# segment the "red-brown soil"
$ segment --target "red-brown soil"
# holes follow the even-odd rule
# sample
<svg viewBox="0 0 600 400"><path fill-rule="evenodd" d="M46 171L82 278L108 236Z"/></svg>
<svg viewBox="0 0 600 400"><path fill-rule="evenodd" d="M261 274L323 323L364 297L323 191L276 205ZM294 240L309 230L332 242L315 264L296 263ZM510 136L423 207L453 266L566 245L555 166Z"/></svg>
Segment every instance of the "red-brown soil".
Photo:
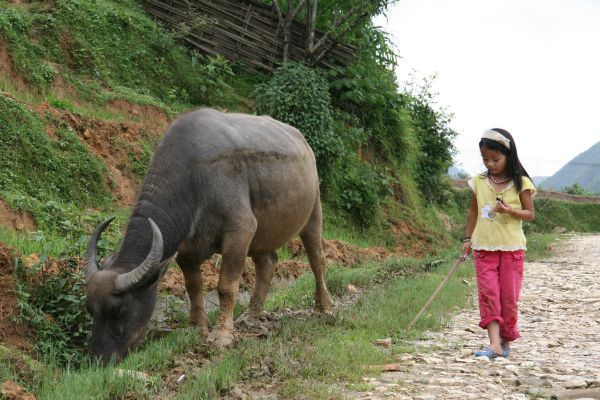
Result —
<svg viewBox="0 0 600 400"><path fill-rule="evenodd" d="M37 398L32 394L27 392L19 385L12 381L4 381L1 386L0 393L4 396L3 398L7 400L34 400Z"/></svg>
<svg viewBox="0 0 600 400"><path fill-rule="evenodd" d="M143 105L132 103L122 99L116 99L109 102L107 106L108 109L112 110L148 125L148 127L153 127L157 129L162 133L170 122L170 119L166 113L156 106L150 105Z"/></svg>
<svg viewBox="0 0 600 400"><path fill-rule="evenodd" d="M16 72L13 66L7 46L5 40L0 36L0 76L4 77L16 90L22 90L27 89L28 85L21 75Z"/></svg>
<svg viewBox="0 0 600 400"><path fill-rule="evenodd" d="M14 270L13 259L16 254L15 250L0 242L0 342L23 350L31 350L31 344L29 340L31 337L29 328L22 324L15 323L14 319L18 314L16 288L14 278Z"/></svg>
<svg viewBox="0 0 600 400"><path fill-rule="evenodd" d="M140 142L144 140L158 140L164 133L168 124L168 117L155 107L130 104L124 101L118 101L119 107L132 113L154 119L145 123L126 121L110 121L84 117L68 111L57 109L45 104L35 107L36 111L42 116L49 114L56 120L66 122L98 156L102 158L110 176L104 184L108 187L114 186L113 199L120 205L131 206L134 202L139 183L132 171L131 153L135 159L140 160L142 153ZM46 131L51 138L55 136L56 127L51 123L46 126Z"/></svg>
<svg viewBox="0 0 600 400"><path fill-rule="evenodd" d="M14 230L26 232L27 231L35 231L35 225L31 216L26 213L12 210L1 198L0 201L0 225L10 228Z"/></svg>

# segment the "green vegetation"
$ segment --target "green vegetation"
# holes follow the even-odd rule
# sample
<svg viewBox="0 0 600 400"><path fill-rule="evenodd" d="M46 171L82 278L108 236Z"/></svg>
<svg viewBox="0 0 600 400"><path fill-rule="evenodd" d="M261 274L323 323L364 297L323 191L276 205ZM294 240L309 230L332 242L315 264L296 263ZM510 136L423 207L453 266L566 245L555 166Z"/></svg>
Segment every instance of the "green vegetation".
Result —
<svg viewBox="0 0 600 400"><path fill-rule="evenodd" d="M55 131L56 139L51 139L45 131L42 119L12 98L0 96L0 118L3 122L0 127L0 151L4 155L0 160L0 196L14 209L29 212L37 223L45 229L59 233L69 234L77 240L82 233L81 224L86 217L82 210L88 207L107 207L111 204L108 185L105 179L106 170L101 161L88 150L68 125L59 123Z"/></svg>
<svg viewBox="0 0 600 400"><path fill-rule="evenodd" d="M172 390L159 377L164 374L172 374L170 362L191 352L194 360L188 360L187 369L206 365L197 372L182 370L188 378L171 395L177 398L211 398L232 388L235 382L248 378L264 379L272 377L282 384L280 391L291 393L310 390L322 397L327 389L325 385L313 389L309 387L314 380L329 384L343 379L358 383L367 365L389 362L397 352L408 350L404 341L417 336L423 330L441 326L449 309L463 305L472 289L455 279L414 332L405 332L404 328L413 316L415 305L422 304L446 271L445 267L425 276L422 272L432 267L422 266L418 260L391 260L383 266L376 264L362 266L363 278L353 270L341 268L327 277L331 287L336 287L335 281L354 284L367 290L356 305L343 310L332 319L286 317L280 329L264 340L243 340L233 349L217 355L201 344L196 331L181 329L159 340L150 340L118 366L99 368L92 365L76 370L37 371L33 385L13 375L14 379L25 384L41 399L87 397L92 398L115 398L135 391L140 396L150 397L165 390ZM305 304L288 304L280 299L289 297L312 298L315 288L302 284L275 294L268 308L277 309L278 302L292 309L304 308ZM373 279L383 274L385 269L396 270L401 279L370 289L364 277L369 274ZM397 344L391 354L385 354L370 343L378 338L391 336ZM116 377L116 369L147 372L152 378L145 384L130 376ZM469 277L473 272L466 267L459 272L461 277ZM261 368L265 360L270 360L266 374Z"/></svg>
<svg viewBox="0 0 600 400"><path fill-rule="evenodd" d="M34 197L40 201L80 202L88 206L109 205L110 198L101 183L104 170L103 164L83 145L73 131L63 124L56 132L57 139L53 140L47 135L39 118L16 101L8 97L0 96L0 118L4 122L0 128L0 150L3 156L0 162L0 184L4 192L12 192ZM78 171L73 175L71 171Z"/></svg>
<svg viewBox="0 0 600 400"><path fill-rule="evenodd" d="M47 362L61 364L78 363L84 353L88 333L91 329L91 318L85 308L85 281L82 275L78 272L76 260L72 259L54 262L42 259L38 264L28 267L18 263L16 267L17 275L17 289L22 322L26 322L38 333L34 348L41 358ZM58 271L50 271L53 266Z"/></svg>
<svg viewBox="0 0 600 400"><path fill-rule="evenodd" d="M452 136L445 114L437 111L428 87L417 95L399 93L393 69L396 58L385 34L365 20L358 26L338 27L357 48L359 58L355 64L330 70L323 73L298 63L284 64L270 79L237 71L222 57L203 57L180 44L179 36L167 31L146 15L135 1L58 0L50 8L42 3L33 3L28 7L5 6L0 14L0 29L15 70L30 86L25 90L4 81L3 86L26 96L35 95L30 101L45 101L56 109L88 116L103 116L101 110L117 99L163 107L169 114L198 105L225 106L229 108L268 113L301 129L314 149L323 181L323 197L333 210L363 227L380 226L385 219L380 208L393 195L409 206L425 192L427 202L445 201L441 196L445 171L432 165L439 162L443 164L451 158L452 147L447 138ZM132 173L141 175L150 153L145 147L143 159L135 158ZM104 182L105 192L112 190L104 170L101 174L85 182ZM318 17L318 25L328 30L332 22L327 18ZM367 7L370 14L383 11L384 3ZM54 93L56 84L66 86L59 96ZM248 110L247 97L253 97L254 109ZM422 183L426 178L436 183L428 186ZM106 208L107 204L97 204L87 206ZM322 2L321 9L328 10L330 6ZM417 104L422 114L414 112Z"/></svg>
<svg viewBox="0 0 600 400"><path fill-rule="evenodd" d="M577 182L569 186L562 188L561 191L568 194L584 196L595 196L595 194L590 191L589 191L584 188L578 183Z"/></svg>
<svg viewBox="0 0 600 400"><path fill-rule="evenodd" d="M594 232L598 232L600 224L600 204L594 203L576 203L544 198L535 199L536 215L536 220L530 224L525 224L525 229L535 232L550 232L556 229L560 231Z"/></svg>
<svg viewBox="0 0 600 400"><path fill-rule="evenodd" d="M140 9L137 1L56 0L50 8L43 3L35 3L28 9L9 7L4 9L0 15L0 28L7 43L15 67L22 76L40 90L47 89L59 73L80 90L79 94L85 99L98 102L119 98L143 99L144 95L153 97L156 101L199 104L216 104L234 98L231 89L223 80L233 72L222 57L206 59L187 50L176 42L176 38L158 25Z"/></svg>

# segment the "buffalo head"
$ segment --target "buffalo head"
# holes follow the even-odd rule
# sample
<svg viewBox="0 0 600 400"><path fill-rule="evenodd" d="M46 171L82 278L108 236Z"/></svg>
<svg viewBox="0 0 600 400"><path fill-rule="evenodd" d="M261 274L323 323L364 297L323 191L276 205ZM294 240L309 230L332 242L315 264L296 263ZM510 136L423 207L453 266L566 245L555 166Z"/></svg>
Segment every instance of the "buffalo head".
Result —
<svg viewBox="0 0 600 400"><path fill-rule="evenodd" d="M123 358L127 353L143 336L153 311L156 298L156 284L162 268L161 260L163 252L163 239L159 228L152 220L148 218L153 234L151 249L141 264L130 267L115 264L119 254L130 250L123 247L116 253L106 258L101 269L97 265L97 243L101 234L114 218L110 218L97 227L90 238L87 251L87 263L85 273L87 284L87 299L86 306L93 319L92 335L90 341L90 351L92 356L106 363L113 359L117 361Z"/></svg>

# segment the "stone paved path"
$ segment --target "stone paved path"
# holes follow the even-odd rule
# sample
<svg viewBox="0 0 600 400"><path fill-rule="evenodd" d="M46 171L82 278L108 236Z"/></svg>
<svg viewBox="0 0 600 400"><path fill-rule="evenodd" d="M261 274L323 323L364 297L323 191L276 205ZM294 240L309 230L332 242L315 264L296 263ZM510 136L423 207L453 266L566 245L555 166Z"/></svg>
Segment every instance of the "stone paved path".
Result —
<svg viewBox="0 0 600 400"><path fill-rule="evenodd" d="M541 398L574 399L600 399L600 235L570 236L554 246L552 258L546 261L526 263L524 282L520 302L520 329L522 337L513 344L510 358L489 360L485 357L475 358L471 353L487 344L487 334L477 326L479 316L475 299L471 308L455 316L447 330L428 334L426 339L416 343L417 353L398 355L398 361L403 367L402 371L384 373L376 378L365 378L370 390L363 392L345 392L348 398L377 400L384 399L518 399Z"/></svg>

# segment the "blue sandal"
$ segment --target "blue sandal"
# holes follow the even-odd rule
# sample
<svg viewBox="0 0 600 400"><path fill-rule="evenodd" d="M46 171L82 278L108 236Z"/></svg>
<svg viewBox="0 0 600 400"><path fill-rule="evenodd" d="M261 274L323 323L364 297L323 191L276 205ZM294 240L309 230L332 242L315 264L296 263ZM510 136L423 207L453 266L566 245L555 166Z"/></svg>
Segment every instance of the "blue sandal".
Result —
<svg viewBox="0 0 600 400"><path fill-rule="evenodd" d="M509 348L502 346L503 353L500 355L495 353L495 351L490 348L487 348L483 350L476 351L474 354L475 357L485 356L491 359L499 357L509 358L508 357L510 353L510 348Z"/></svg>
<svg viewBox="0 0 600 400"><path fill-rule="evenodd" d="M502 355L504 358L508 358L511 351L511 348L507 346L504 345L504 343L501 344L502 351Z"/></svg>

